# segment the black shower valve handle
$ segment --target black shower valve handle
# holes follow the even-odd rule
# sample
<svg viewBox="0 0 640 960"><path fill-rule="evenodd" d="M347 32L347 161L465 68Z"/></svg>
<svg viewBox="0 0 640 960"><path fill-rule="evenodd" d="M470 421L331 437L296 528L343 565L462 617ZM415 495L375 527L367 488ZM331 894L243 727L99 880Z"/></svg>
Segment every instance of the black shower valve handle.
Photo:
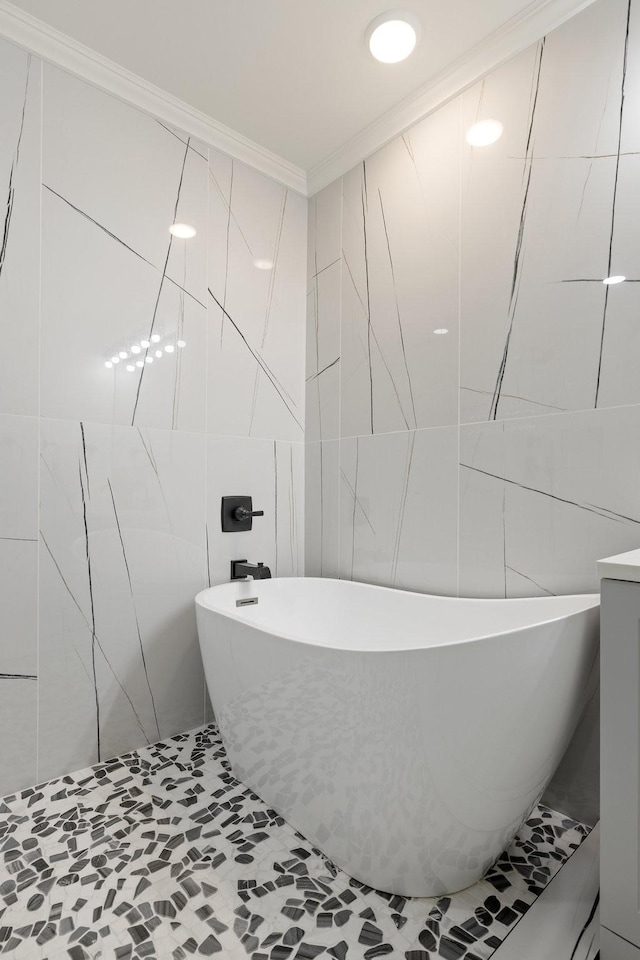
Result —
<svg viewBox="0 0 640 960"><path fill-rule="evenodd" d="M243 506L239 506L234 509L233 514L234 519L240 522L245 521L253 517L259 517L264 516L264 511L260 510L252 511Z"/></svg>
<svg viewBox="0 0 640 960"><path fill-rule="evenodd" d="M221 524L223 532L246 532L252 529L253 518L264 516L264 510L253 510L252 496L223 496L221 502Z"/></svg>

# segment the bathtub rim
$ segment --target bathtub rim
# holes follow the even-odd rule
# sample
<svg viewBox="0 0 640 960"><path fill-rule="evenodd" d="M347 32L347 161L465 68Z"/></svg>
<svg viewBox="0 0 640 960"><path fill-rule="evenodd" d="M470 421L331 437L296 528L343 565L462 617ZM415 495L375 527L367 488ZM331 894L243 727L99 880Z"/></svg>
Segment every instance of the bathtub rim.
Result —
<svg viewBox="0 0 640 960"><path fill-rule="evenodd" d="M250 619L241 615L242 607L231 610L212 606L203 600L204 595L225 587L251 583L259 589L258 585L267 584L269 580L227 582L208 587L198 592L195 598L196 607L222 616L234 622L238 622L267 636L276 637L302 646L344 653L375 654L394 654L441 649L495 639L510 635L516 635L581 615L600 607L600 593L562 594L548 597L486 598L455 597L424 593L358 581L347 581L336 578L306 577L278 577L273 579L288 581L313 581L344 584L353 583L366 588L460 604L468 603L479 604L516 604L525 602L583 598L592 601L579 609L512 627L446 641L431 645L362 648L349 645L321 644L309 639L280 630L276 631L267 628L265 624ZM202 644L203 640L199 630L199 639Z"/></svg>

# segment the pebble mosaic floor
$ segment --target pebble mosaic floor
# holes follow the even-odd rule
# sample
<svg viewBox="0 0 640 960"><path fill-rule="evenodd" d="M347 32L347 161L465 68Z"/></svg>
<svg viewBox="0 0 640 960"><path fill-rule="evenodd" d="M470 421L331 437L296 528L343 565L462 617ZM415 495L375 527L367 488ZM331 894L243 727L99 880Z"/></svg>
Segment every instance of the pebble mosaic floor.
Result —
<svg viewBox="0 0 640 960"><path fill-rule="evenodd" d="M211 725L0 800L0 954L19 960L182 960L213 956L259 960L355 960L389 956L414 960L487 960L588 832L586 827L540 806L483 881L452 897L411 899L380 893L349 878L232 775L215 725Z"/></svg>

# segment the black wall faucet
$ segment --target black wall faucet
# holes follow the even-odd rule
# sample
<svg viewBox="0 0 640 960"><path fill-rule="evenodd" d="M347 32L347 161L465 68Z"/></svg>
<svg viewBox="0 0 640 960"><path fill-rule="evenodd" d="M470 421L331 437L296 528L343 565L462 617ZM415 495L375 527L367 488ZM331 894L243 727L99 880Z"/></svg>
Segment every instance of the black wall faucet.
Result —
<svg viewBox="0 0 640 960"><path fill-rule="evenodd" d="M256 580L261 579L267 579L271 578L271 570L261 562L256 564L247 562L246 560L235 560L231 562L231 580L236 580L250 577Z"/></svg>

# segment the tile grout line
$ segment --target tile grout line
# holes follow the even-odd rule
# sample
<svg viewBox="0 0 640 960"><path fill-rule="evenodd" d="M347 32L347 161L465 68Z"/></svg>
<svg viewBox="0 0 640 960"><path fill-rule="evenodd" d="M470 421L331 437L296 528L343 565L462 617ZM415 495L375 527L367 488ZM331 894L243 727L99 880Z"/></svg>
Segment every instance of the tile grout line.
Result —
<svg viewBox="0 0 640 960"><path fill-rule="evenodd" d="M461 575L460 564L461 552L460 548L461 536L461 486L460 481L461 471L461 364L462 324L462 231L463 227L462 204L463 191L462 186L462 95L458 99L458 140L459 144L458 179L458 362L457 393L458 419L457 430L457 506L456 529L456 595L460 597L460 589Z"/></svg>
<svg viewBox="0 0 640 960"><path fill-rule="evenodd" d="M39 77L40 81L39 100L39 181L38 272L38 346L37 377L38 381L37 396L38 426L37 453L37 515L38 543L36 563L36 671L38 678L36 682L36 748L35 752L36 780L40 780L40 724L41 680L40 676L41 648L40 623L41 569L40 531L41 527L41 486L42 476L41 465L42 443L41 391L42 339L42 273L43 223L43 193L42 189L43 171L44 107L44 63L39 59Z"/></svg>
<svg viewBox="0 0 640 960"><path fill-rule="evenodd" d="M204 401L205 405L204 474L204 522L205 544L205 586L210 585L210 564L208 523L209 511L209 454L210 448L209 439L209 405L210 327L208 320L211 308L210 297L206 297L205 318L205 392ZM207 146L206 155L207 170L206 185L206 227L205 250L205 279L206 289L209 290L210 240L210 185L211 151ZM202 709L203 723L207 724L207 683L203 667L202 682Z"/></svg>
<svg viewBox="0 0 640 960"><path fill-rule="evenodd" d="M339 309L338 327L339 331L339 351L341 360L340 365L338 391L337 472L336 480L337 488L337 497L335 522L337 527L336 564L336 575L338 579L342 579L342 565L341 560L342 552L342 528L341 515L342 493L341 471L342 461L342 394L343 370L343 302L344 259L343 255L344 239L344 177L340 177L340 272Z"/></svg>

